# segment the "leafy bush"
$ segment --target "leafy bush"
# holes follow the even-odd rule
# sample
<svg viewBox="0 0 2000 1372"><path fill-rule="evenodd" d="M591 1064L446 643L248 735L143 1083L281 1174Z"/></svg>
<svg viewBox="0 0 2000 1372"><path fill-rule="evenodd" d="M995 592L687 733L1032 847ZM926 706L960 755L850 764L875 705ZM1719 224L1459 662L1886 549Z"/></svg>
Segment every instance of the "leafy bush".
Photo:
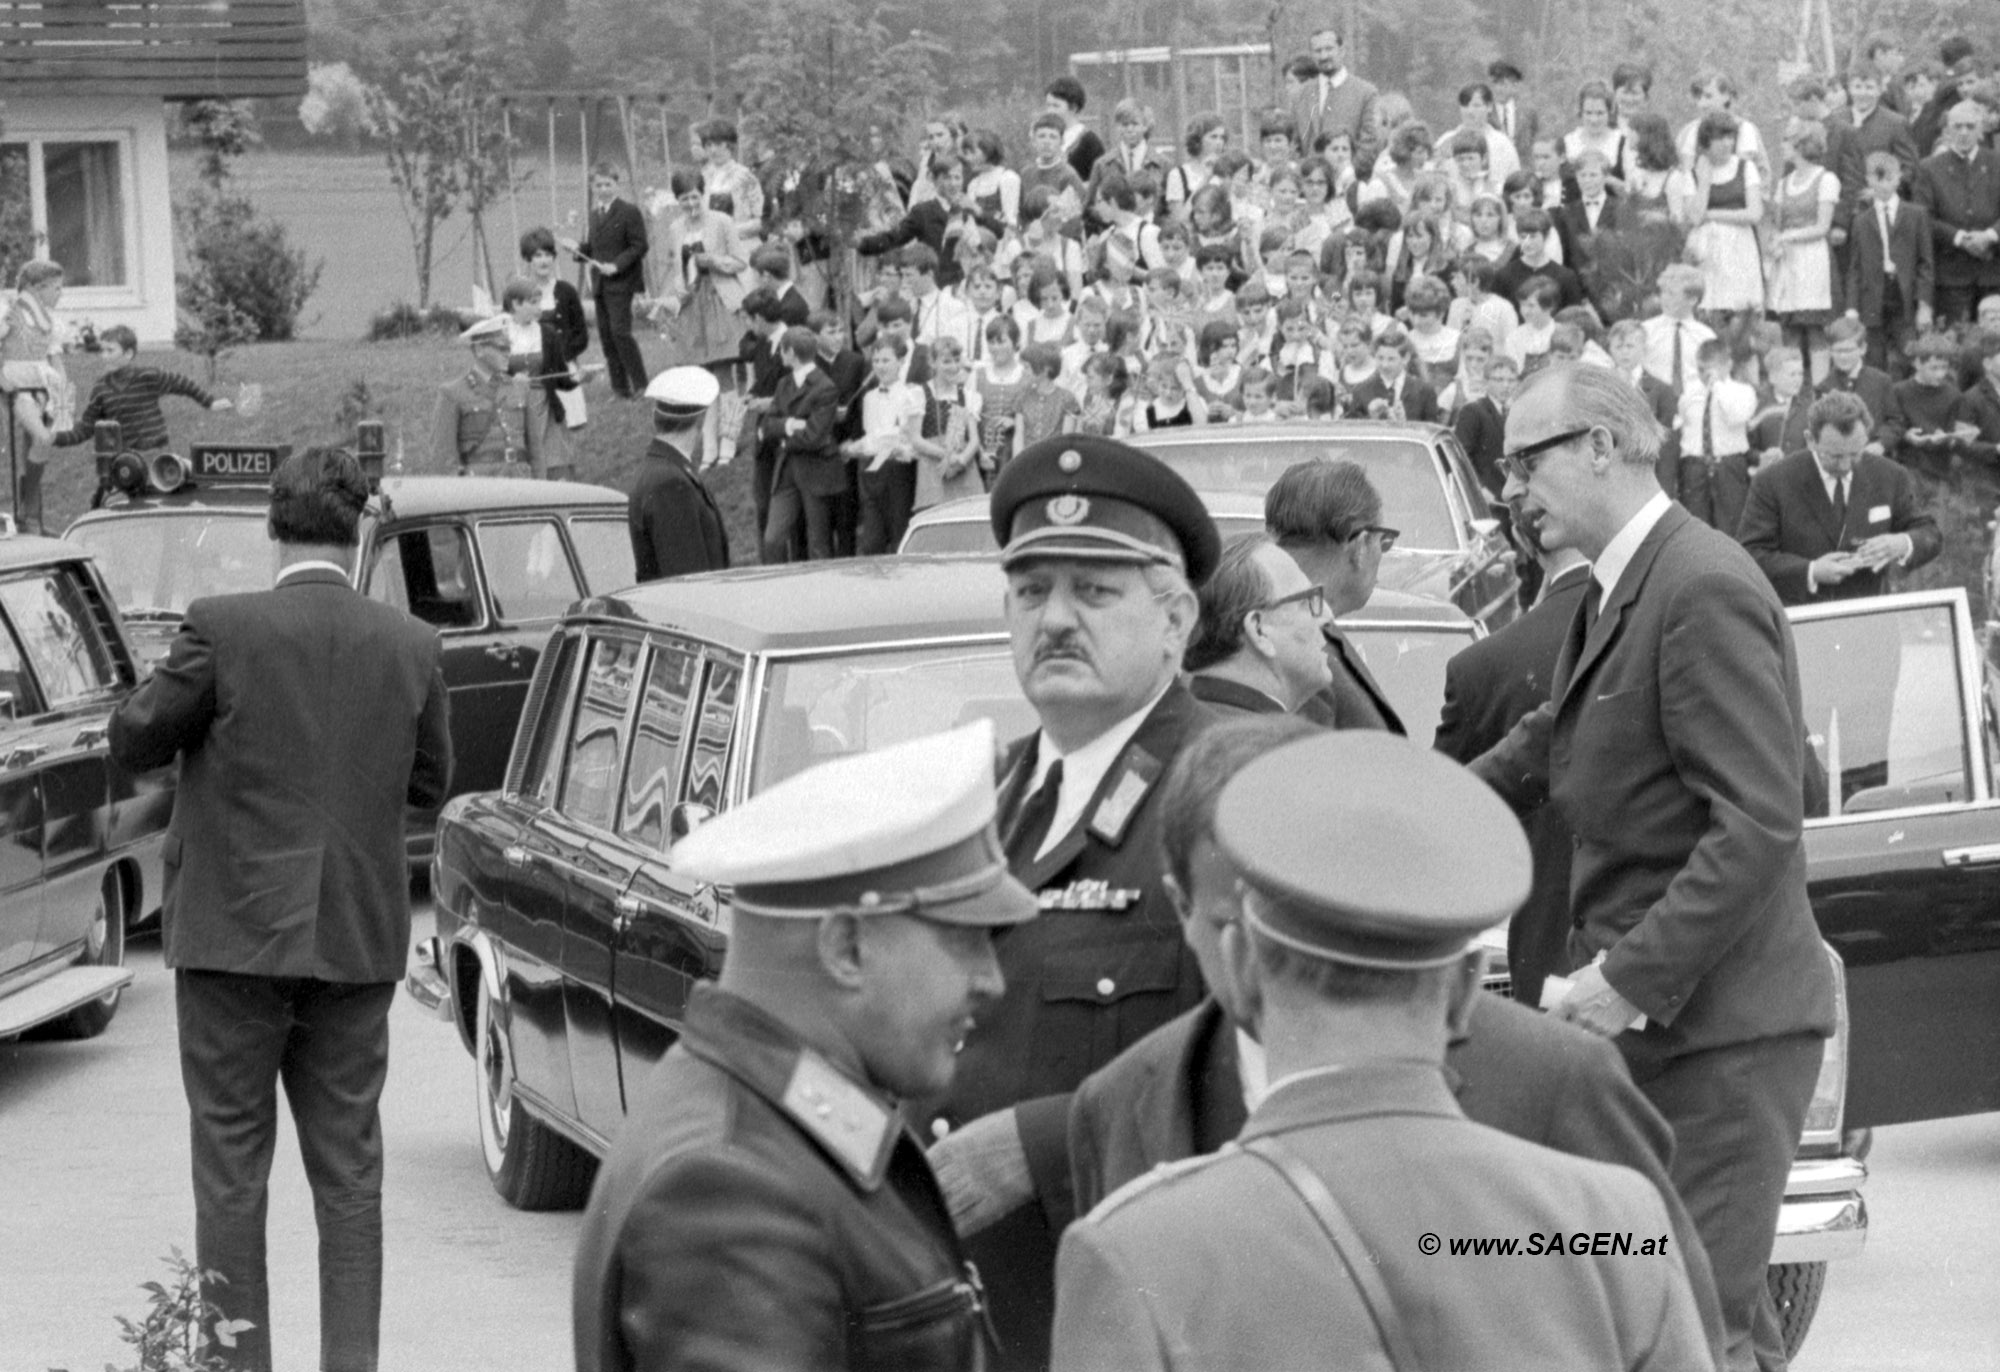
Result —
<svg viewBox="0 0 2000 1372"><path fill-rule="evenodd" d="M256 341L288 341L294 337L304 304L318 285L323 263L308 264L304 251L291 247L285 228L274 219L260 216L247 198L212 189L198 189L186 195L176 210L177 228L188 264L181 292L183 308L195 311L200 301L191 301L188 283L201 281L198 291L227 302L254 325Z"/></svg>
<svg viewBox="0 0 2000 1372"><path fill-rule="evenodd" d="M371 319L366 336L367 342L385 342L440 334L454 336L464 327L457 312L448 306L436 304L421 309L405 300L375 314Z"/></svg>
<svg viewBox="0 0 2000 1372"><path fill-rule="evenodd" d="M117 1369L107 1364L106 1372L228 1372L229 1362L221 1351L235 1346L235 1335L254 1326L247 1320L229 1320L203 1295L202 1282L221 1282L219 1274L201 1272L176 1248L166 1260L172 1274L171 1286L155 1281L142 1284L151 1305L143 1321L117 1316L122 1341L137 1350L139 1361L130 1369Z"/></svg>

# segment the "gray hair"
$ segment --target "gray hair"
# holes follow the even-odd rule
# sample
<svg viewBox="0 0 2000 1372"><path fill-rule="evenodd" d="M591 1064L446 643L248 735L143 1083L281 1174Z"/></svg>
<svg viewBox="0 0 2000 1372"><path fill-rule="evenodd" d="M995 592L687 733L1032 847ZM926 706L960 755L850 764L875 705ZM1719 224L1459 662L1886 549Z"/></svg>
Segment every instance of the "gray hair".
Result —
<svg viewBox="0 0 2000 1372"><path fill-rule="evenodd" d="M1619 462L1651 468L1659 457L1664 435L1647 399L1632 382L1614 370L1583 363L1554 363L1536 372L1521 384L1515 403L1558 386L1568 427L1603 427L1612 435Z"/></svg>
<svg viewBox="0 0 2000 1372"><path fill-rule="evenodd" d="M1245 620L1248 614L1265 606L1274 591L1268 574L1256 561L1257 551L1274 543L1267 533L1252 532L1231 540L1224 548L1214 572L1197 593L1199 616L1183 658L1183 669L1193 673L1234 657L1245 646Z"/></svg>

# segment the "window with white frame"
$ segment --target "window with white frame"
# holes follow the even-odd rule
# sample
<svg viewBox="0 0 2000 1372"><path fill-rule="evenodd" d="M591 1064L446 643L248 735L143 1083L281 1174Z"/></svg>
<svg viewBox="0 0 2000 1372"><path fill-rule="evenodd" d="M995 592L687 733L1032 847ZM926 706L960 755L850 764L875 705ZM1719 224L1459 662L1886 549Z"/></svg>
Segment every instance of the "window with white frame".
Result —
<svg viewBox="0 0 2000 1372"><path fill-rule="evenodd" d="M36 256L50 258L64 266L66 288L126 288L136 281L132 258L132 163L130 138L122 134L78 133L55 136L34 136L0 142L0 286L10 286L20 263Z"/></svg>

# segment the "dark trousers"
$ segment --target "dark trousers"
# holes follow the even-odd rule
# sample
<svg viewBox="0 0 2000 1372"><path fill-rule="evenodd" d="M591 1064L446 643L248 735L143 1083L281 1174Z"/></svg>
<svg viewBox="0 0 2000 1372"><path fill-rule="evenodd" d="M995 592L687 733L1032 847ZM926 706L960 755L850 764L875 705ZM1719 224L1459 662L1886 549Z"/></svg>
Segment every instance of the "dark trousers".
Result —
<svg viewBox="0 0 2000 1372"><path fill-rule="evenodd" d="M389 1012L395 983L350 984L183 969L175 974L181 1068L190 1110L197 1263L227 1280L204 1294L230 1318L254 1322L225 1353L232 1368L269 1372L271 1361L265 1239L269 1173L277 1131L277 1084L283 1081L314 1200L319 1241L321 1372L374 1372L378 1362L382 1274L382 1141L378 1105L387 1073Z"/></svg>
<svg viewBox="0 0 2000 1372"><path fill-rule="evenodd" d="M44 517L43 480L45 463L29 459L24 455L16 457L16 480L12 510L18 532L37 534L45 532ZM21 439L21 448L24 453L27 445L25 438Z"/></svg>
<svg viewBox="0 0 2000 1372"><path fill-rule="evenodd" d="M860 515L856 551L864 556L894 553L900 544L912 515L915 492L915 467L913 463L890 461L877 471L861 471L859 475Z"/></svg>
<svg viewBox="0 0 2000 1372"><path fill-rule="evenodd" d="M1976 316L1977 302L1986 295L2000 292L2000 285L1980 283L1976 281L1952 285L1938 279L1934 288L1934 306L1935 322L1939 327L1971 322Z"/></svg>
<svg viewBox="0 0 2000 1372"><path fill-rule="evenodd" d="M606 361L608 378L615 394L629 397L643 392L649 379L643 357L633 334L633 294L630 290L608 288L600 285L594 296L600 342Z"/></svg>
<svg viewBox="0 0 2000 1372"><path fill-rule="evenodd" d="M1883 315L1881 324L1867 328L1865 360L1867 364L1899 378L1907 376L1912 368L1903 349L1914 335L1912 309L1905 306L1898 284L1894 278L1885 278L1883 285Z"/></svg>
<svg viewBox="0 0 2000 1372"><path fill-rule="evenodd" d="M1815 1034L1801 1033L1728 1046L1663 1060L1648 1059L1644 1037L1631 1033L1618 1037L1637 1085L1673 1128L1676 1146L1670 1173L1707 1250L1723 1315L1729 1372L1782 1372L1787 1364L1766 1274L1786 1184L1822 1059L1824 1040Z"/></svg>
<svg viewBox="0 0 2000 1372"><path fill-rule="evenodd" d="M1678 463L1678 500L1691 514L1732 537L1736 534L1747 499L1750 482L1749 454L1740 452L1706 460L1699 456L1683 456Z"/></svg>
<svg viewBox="0 0 2000 1372"><path fill-rule="evenodd" d="M827 560L834 555L833 530L834 509L839 500L839 495L824 495L802 490L793 480L789 472L780 471L772 494L767 520L763 530L762 563L775 564L795 560L794 545L799 524L804 524L807 557L811 560Z"/></svg>

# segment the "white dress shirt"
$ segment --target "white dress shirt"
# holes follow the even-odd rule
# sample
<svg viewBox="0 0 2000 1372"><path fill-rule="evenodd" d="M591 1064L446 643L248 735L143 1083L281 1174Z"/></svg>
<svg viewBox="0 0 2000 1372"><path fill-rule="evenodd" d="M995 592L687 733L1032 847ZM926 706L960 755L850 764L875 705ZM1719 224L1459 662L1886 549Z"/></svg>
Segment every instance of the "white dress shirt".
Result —
<svg viewBox="0 0 2000 1372"><path fill-rule="evenodd" d="M1063 762L1063 775L1056 805L1044 842L1035 856L1037 860L1046 855L1074 828L1120 753L1136 734L1171 682L1139 709L1117 722L1097 738L1070 753L1063 754L1044 729L1037 739L1037 765L1024 794L1030 795L1039 788L1056 759Z"/></svg>
<svg viewBox="0 0 2000 1372"><path fill-rule="evenodd" d="M280 585L293 576L309 571L332 571L345 580L351 579L351 573L349 569L331 561L323 560L307 560L292 564L277 573L273 583L274 587Z"/></svg>
<svg viewBox="0 0 2000 1372"><path fill-rule="evenodd" d="M1592 565L1592 578L1598 589L1600 610L1619 580L1643 541L1674 503L1663 490L1655 494L1607 544Z"/></svg>

